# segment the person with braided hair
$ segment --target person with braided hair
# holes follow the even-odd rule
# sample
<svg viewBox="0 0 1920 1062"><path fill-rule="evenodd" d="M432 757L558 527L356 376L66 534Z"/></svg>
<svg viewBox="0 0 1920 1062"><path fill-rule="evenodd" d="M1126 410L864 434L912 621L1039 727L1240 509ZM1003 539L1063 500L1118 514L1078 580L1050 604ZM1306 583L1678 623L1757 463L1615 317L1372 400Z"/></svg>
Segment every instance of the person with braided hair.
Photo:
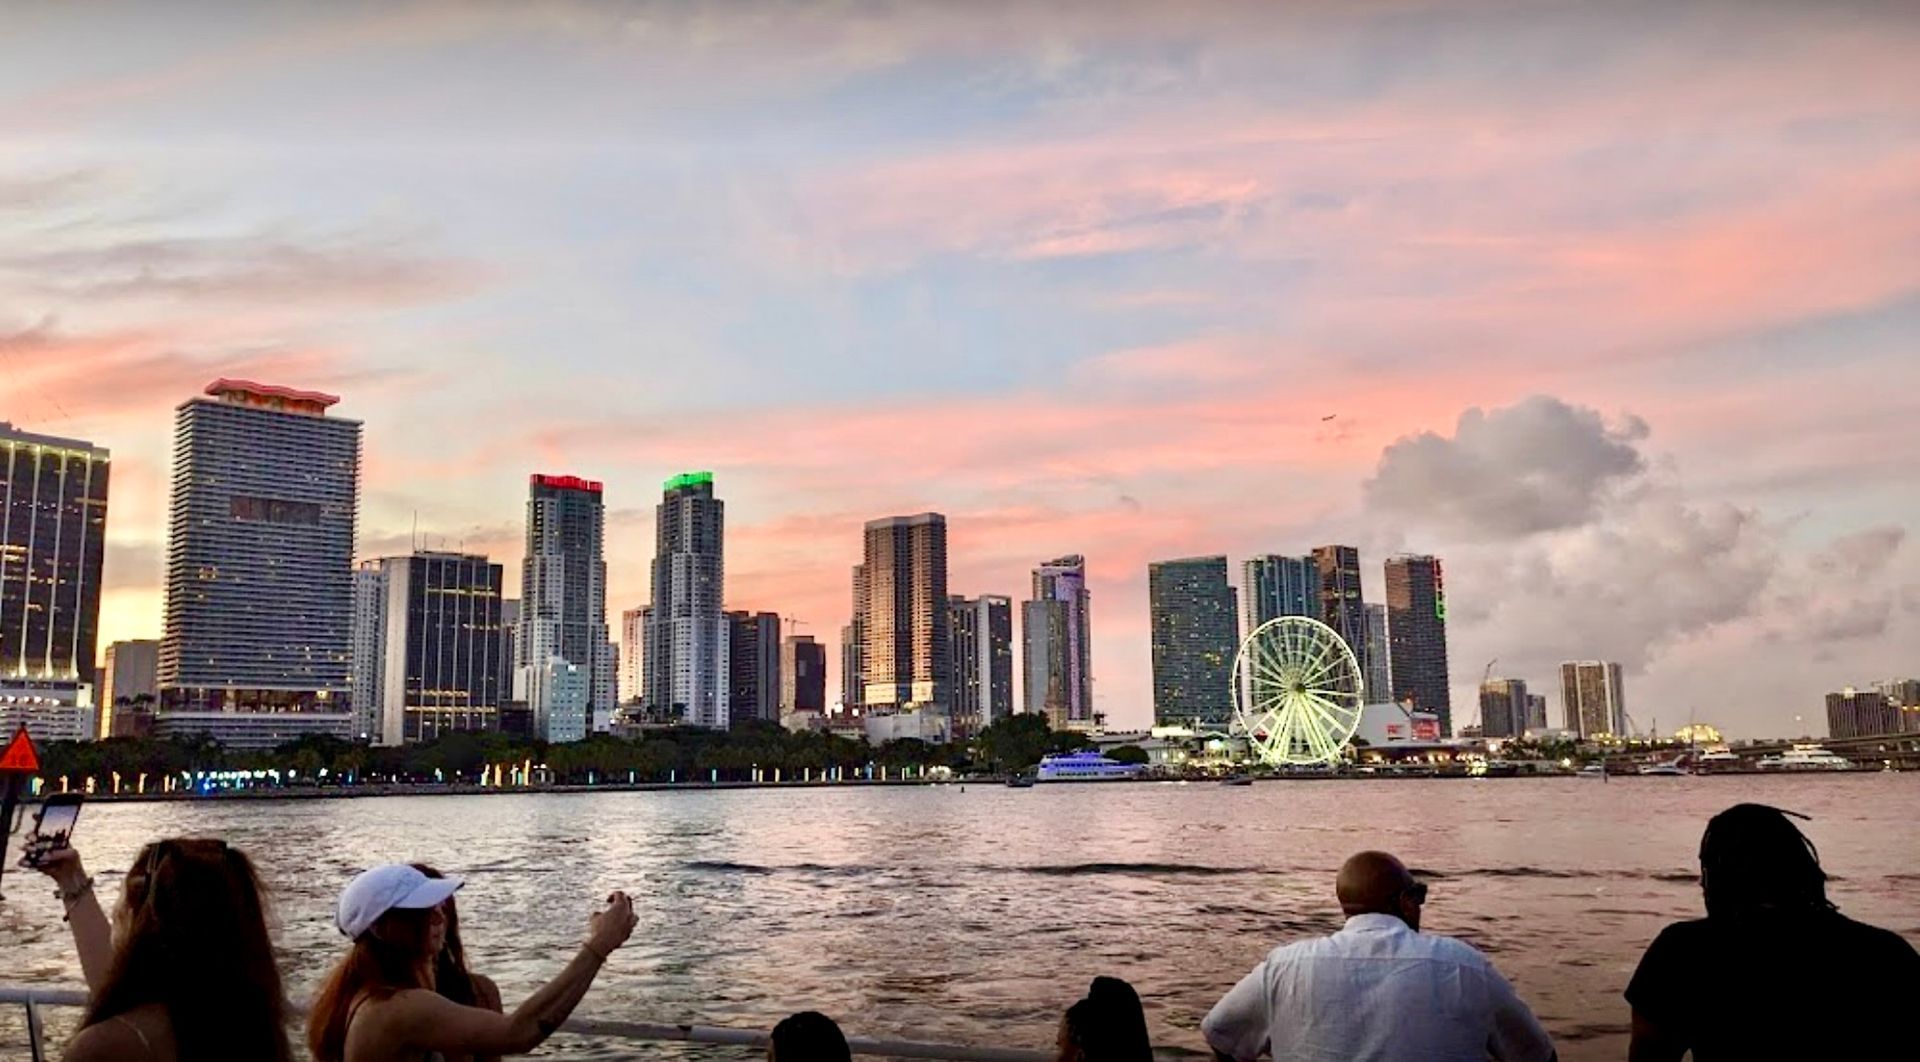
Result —
<svg viewBox="0 0 1920 1062"><path fill-rule="evenodd" d="M1779 808L1743 802L1711 818L1698 848L1705 917L1668 926L1648 947L1625 993L1632 1008L1631 1062L1676 1062L1690 1050L1696 1062L1722 1059L1904 1058L1911 1049L1902 1002L1920 993L1920 954L1900 935L1844 917L1826 895L1827 878L1814 845Z"/></svg>

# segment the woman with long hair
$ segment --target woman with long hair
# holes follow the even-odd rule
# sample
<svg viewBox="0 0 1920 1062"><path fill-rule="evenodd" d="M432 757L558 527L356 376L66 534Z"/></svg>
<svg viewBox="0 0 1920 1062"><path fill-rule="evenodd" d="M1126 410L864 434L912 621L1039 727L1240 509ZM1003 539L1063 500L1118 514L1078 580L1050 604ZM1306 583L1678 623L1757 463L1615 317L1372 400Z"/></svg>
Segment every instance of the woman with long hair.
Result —
<svg viewBox="0 0 1920 1062"><path fill-rule="evenodd" d="M451 895L443 902L442 911L445 921L444 943L435 960L434 990L443 997L465 1006L478 1007L503 1014L502 997L496 984L488 977L472 972L468 967L461 935L459 917L455 898ZM444 874L428 864L414 862L413 867L432 880L444 879ZM476 1062L494 1062L498 1055L466 1056ZM446 1062L463 1062L463 1057L450 1057Z"/></svg>
<svg viewBox="0 0 1920 1062"><path fill-rule="evenodd" d="M1137 992L1124 980L1103 976L1094 978L1086 997L1072 1005L1063 1016L1057 1038L1057 1059L1061 1062L1151 1062L1153 1055L1143 1008Z"/></svg>
<svg viewBox="0 0 1920 1062"><path fill-rule="evenodd" d="M252 863L243 852L217 839L167 839L144 846L127 872L115 916L110 924L76 850L50 852L36 867L57 883L89 990L89 1004L80 1030L63 1055L67 1061L122 1060L161 1062L225 1058L289 1062L292 1056L285 1025L287 1008L269 934L262 889Z"/></svg>
<svg viewBox="0 0 1920 1062"><path fill-rule="evenodd" d="M409 864L386 864L361 873L342 891L335 924L353 942L316 997L308 1022L308 1043L316 1062L439 1062L450 1057L521 1054L533 1050L564 1023L612 952L626 942L637 922L630 900L621 891L610 895L607 908L590 916L587 939L569 966L508 1015L452 1001L436 991L440 959L447 942L446 902L463 883L459 878L430 878Z"/></svg>

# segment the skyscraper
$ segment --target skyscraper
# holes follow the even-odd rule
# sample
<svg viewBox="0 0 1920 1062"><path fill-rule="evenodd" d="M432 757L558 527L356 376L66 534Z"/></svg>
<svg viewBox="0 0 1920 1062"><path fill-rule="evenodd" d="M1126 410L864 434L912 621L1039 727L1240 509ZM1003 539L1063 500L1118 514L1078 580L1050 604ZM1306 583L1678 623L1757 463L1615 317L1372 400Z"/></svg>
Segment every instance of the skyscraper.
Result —
<svg viewBox="0 0 1920 1062"><path fill-rule="evenodd" d="M985 594L975 600L954 594L950 599L951 642L953 653L953 717L956 734L974 734L1012 713L1012 626L1010 598Z"/></svg>
<svg viewBox="0 0 1920 1062"><path fill-rule="evenodd" d="M781 683L780 716L783 720L797 712L824 713L826 709L826 647L807 635L789 635L782 640L780 667Z"/></svg>
<svg viewBox="0 0 1920 1062"><path fill-rule="evenodd" d="M663 484L663 498L656 510L656 551L652 569L652 598L645 666L649 708L675 715L691 725L723 730L729 727L729 633L724 608L724 503L715 497L711 472L691 472L672 477Z"/></svg>
<svg viewBox="0 0 1920 1062"><path fill-rule="evenodd" d="M1413 701L1414 710L1436 714L1442 737L1452 736L1446 629L1446 605L1442 564L1433 556L1405 554L1389 558L1385 568L1392 691L1395 702Z"/></svg>
<svg viewBox="0 0 1920 1062"><path fill-rule="evenodd" d="M379 623L379 718L374 733L384 746L429 741L451 732L498 730L502 696L501 567L480 555L419 550L411 555L376 560L384 593Z"/></svg>
<svg viewBox="0 0 1920 1062"><path fill-rule="evenodd" d="M1902 706L1892 700L1881 690L1857 690L1849 687L1841 691L1827 694L1825 700L1830 737L1835 739L1878 736L1901 733L1904 724Z"/></svg>
<svg viewBox="0 0 1920 1062"><path fill-rule="evenodd" d="M504 702L516 702L523 708L525 691L518 688L520 600L503 598L501 608L501 625L502 697Z"/></svg>
<svg viewBox="0 0 1920 1062"><path fill-rule="evenodd" d="M98 708L99 724L96 730L97 737L136 736L141 732L135 718L150 720L154 705L158 699L157 673L159 642L155 640L129 640L111 643L105 651L101 679L95 698Z"/></svg>
<svg viewBox="0 0 1920 1062"><path fill-rule="evenodd" d="M1393 700L1388 613L1387 606L1376 604L1364 604L1364 612L1367 632L1366 653L1361 656L1366 662L1363 674L1366 700L1370 703L1385 703Z"/></svg>
<svg viewBox="0 0 1920 1062"><path fill-rule="evenodd" d="M1092 677L1090 663L1090 596L1087 586L1084 557L1069 555L1040 564L1032 572L1032 599L1023 606L1023 666L1027 691L1026 711L1047 713L1056 729L1093 722Z"/></svg>
<svg viewBox="0 0 1920 1062"><path fill-rule="evenodd" d="M1355 654L1363 675L1368 674L1370 656L1367 652L1364 602L1358 549L1350 546L1330 545L1313 549L1312 555L1318 574L1321 607L1318 618L1339 633Z"/></svg>
<svg viewBox="0 0 1920 1062"><path fill-rule="evenodd" d="M935 716L947 716L952 702L952 667L950 617L948 610L946 532L945 518L936 512L874 520L865 524L865 608L855 613L864 617L863 664L865 671L863 706L870 711L924 710Z"/></svg>
<svg viewBox="0 0 1920 1062"><path fill-rule="evenodd" d="M725 615L729 636L729 684L728 707L730 726L749 720L776 722L780 719L780 698L782 691L780 617L770 612L729 611Z"/></svg>
<svg viewBox="0 0 1920 1062"><path fill-rule="evenodd" d="M527 702L533 736L551 743L581 741L588 733L591 675L588 669L551 654L541 663L527 669L529 686Z"/></svg>
<svg viewBox="0 0 1920 1062"><path fill-rule="evenodd" d="M867 676L865 639L867 626L868 584L865 564L854 565L851 571L851 619L841 632L841 653L842 705L847 710L857 712L863 704Z"/></svg>
<svg viewBox="0 0 1920 1062"><path fill-rule="evenodd" d="M222 378L177 408L166 570L166 598L158 677L162 703L155 734L206 733L232 747L270 747L309 733L348 738L352 731L349 678L353 597L353 559L362 425L326 414L335 396Z"/></svg>
<svg viewBox="0 0 1920 1062"><path fill-rule="evenodd" d="M1243 563L1242 605L1245 611L1243 629L1248 635L1262 624L1283 616L1304 616L1319 619L1324 614L1321 600L1318 563L1313 556L1295 557L1268 554L1249 558Z"/></svg>
<svg viewBox="0 0 1920 1062"><path fill-rule="evenodd" d="M1231 668L1238 641L1236 593L1228 581L1226 557L1214 556L1153 563L1149 569L1152 667L1155 717L1158 724L1225 728L1232 718Z"/></svg>
<svg viewBox="0 0 1920 1062"><path fill-rule="evenodd" d="M1543 694L1529 693L1527 699L1527 712L1525 730L1534 731L1547 729L1547 697Z"/></svg>
<svg viewBox="0 0 1920 1062"><path fill-rule="evenodd" d="M572 733L573 706L569 703L556 713L537 701L550 691L571 699L579 686L585 689L585 730L610 724L614 700L614 654L606 619L606 568L604 560L604 504L602 483L573 476L535 474L530 477L526 541L516 642L515 698L526 701L536 722L536 736L548 741L567 740L537 729L541 719L559 719L564 733ZM575 671L554 671L546 666L554 658L575 666Z"/></svg>
<svg viewBox="0 0 1920 1062"><path fill-rule="evenodd" d="M1562 663L1561 668L1561 685L1566 728L1577 732L1580 738L1588 739L1605 735L1624 736L1627 731L1621 666L1614 662L1586 661Z"/></svg>
<svg viewBox="0 0 1920 1062"><path fill-rule="evenodd" d="M353 608L351 621L349 686L353 720L352 738L363 742L381 740L384 649L386 638L386 570L380 560L367 560L356 565L353 574Z"/></svg>
<svg viewBox="0 0 1920 1062"><path fill-rule="evenodd" d="M1523 736L1529 726L1530 695L1524 680L1504 678L1491 678L1481 684L1479 694L1482 736L1489 738L1511 738Z"/></svg>
<svg viewBox="0 0 1920 1062"><path fill-rule="evenodd" d="M22 722L38 740L93 738L99 720L93 704L112 702L96 691L95 667L110 462L108 452L87 442L28 433L0 421L0 724L9 733Z"/></svg>
<svg viewBox="0 0 1920 1062"><path fill-rule="evenodd" d="M619 672L617 700L621 704L644 701L644 666L646 639L646 621L651 608L643 607L625 610L621 614L621 635L619 645Z"/></svg>

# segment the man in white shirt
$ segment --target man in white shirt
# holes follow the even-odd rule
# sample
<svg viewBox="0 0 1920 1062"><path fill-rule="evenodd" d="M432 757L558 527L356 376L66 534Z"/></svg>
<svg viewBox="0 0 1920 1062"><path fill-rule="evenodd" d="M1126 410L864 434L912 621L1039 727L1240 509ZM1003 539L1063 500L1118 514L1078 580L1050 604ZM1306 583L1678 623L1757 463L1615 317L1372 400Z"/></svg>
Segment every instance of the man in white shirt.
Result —
<svg viewBox="0 0 1920 1062"><path fill-rule="evenodd" d="M1339 872L1335 890L1348 922L1335 934L1278 947L1214 1006L1201 1025L1204 1037L1219 1056L1245 1062L1269 1051L1275 1060L1401 1060L1482 1062L1488 1058L1542 1062L1556 1058L1552 1043L1536 1018L1482 953L1461 941L1417 932L1426 891L1399 860L1383 852L1362 852L1350 858Z"/></svg>

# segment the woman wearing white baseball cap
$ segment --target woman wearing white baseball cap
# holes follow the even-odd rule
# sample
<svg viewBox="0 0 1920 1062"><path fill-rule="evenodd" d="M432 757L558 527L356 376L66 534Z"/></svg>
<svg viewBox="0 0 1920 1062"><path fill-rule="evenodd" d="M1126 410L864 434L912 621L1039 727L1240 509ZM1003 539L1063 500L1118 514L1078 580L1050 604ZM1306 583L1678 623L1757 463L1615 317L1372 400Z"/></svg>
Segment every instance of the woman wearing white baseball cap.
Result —
<svg viewBox="0 0 1920 1062"><path fill-rule="evenodd" d="M441 907L464 882L458 877L430 878L408 864L386 864L361 873L341 893L335 924L353 943L316 998L308 1022L308 1040L315 1062L434 1062L447 1056L520 1054L531 1051L556 1031L583 997L609 954L627 941L637 921L630 899L621 891L610 895L607 908L591 916L584 946L564 970L509 1014L454 1003L434 991L435 962L444 944L446 921Z"/></svg>

